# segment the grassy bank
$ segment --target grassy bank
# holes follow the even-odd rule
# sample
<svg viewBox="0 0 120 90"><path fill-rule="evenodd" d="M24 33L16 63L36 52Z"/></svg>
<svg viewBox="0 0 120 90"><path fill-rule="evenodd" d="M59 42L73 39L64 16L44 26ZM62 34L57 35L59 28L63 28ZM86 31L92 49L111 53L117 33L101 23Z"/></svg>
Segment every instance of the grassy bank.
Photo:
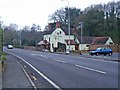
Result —
<svg viewBox="0 0 120 90"><path fill-rule="evenodd" d="M3 30L4 29L0 28L0 71L1 73L2 66L2 62L5 58L3 56L3 51L2 53L3 49Z"/></svg>

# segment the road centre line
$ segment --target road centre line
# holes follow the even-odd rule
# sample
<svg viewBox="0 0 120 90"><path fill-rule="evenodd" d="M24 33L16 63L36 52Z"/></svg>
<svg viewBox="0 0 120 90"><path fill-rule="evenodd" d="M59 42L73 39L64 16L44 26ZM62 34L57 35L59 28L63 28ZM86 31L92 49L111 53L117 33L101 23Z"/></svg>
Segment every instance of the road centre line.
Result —
<svg viewBox="0 0 120 90"><path fill-rule="evenodd" d="M30 54L34 56L38 54Z"/></svg>
<svg viewBox="0 0 120 90"><path fill-rule="evenodd" d="M54 60L59 62L66 63L66 62L61 60L53 59Z"/></svg>
<svg viewBox="0 0 120 90"><path fill-rule="evenodd" d="M39 54L32 54L30 55L36 56L40 56L40 57L48 59L48 57L43 56L45 55Z"/></svg>
<svg viewBox="0 0 120 90"><path fill-rule="evenodd" d="M40 56L44 58L44 55L40 55Z"/></svg>
<svg viewBox="0 0 120 90"><path fill-rule="evenodd" d="M32 54L30 55L39 56L43 58L49 59L50 58L43 56L45 55L34 54ZM66 63L66 62L61 60L53 59L54 61L63 62L61 63Z"/></svg>
<svg viewBox="0 0 120 90"><path fill-rule="evenodd" d="M85 69L96 72L103 74L108 74L106 72L94 69L84 66L83 66L76 64L75 65L75 66Z"/></svg>
<svg viewBox="0 0 120 90"><path fill-rule="evenodd" d="M50 58L43 56L45 55L34 54L30 54L32 55L36 56L34 55L42 57L43 58L49 59ZM53 59L55 61L63 63L67 63L66 62L61 60Z"/></svg>
<svg viewBox="0 0 120 90"><path fill-rule="evenodd" d="M48 78L42 73L32 65L24 59L18 56L18 55L13 54L9 52L8 53L20 59L27 64L34 70L47 81L55 88L59 90L62 90L60 87L51 80Z"/></svg>

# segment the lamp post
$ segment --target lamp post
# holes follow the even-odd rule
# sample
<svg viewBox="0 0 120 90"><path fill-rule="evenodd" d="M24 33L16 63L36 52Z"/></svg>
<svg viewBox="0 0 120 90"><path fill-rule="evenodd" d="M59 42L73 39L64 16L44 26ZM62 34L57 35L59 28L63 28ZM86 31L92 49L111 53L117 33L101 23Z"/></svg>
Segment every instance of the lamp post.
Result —
<svg viewBox="0 0 120 90"><path fill-rule="evenodd" d="M68 28L69 40L69 53L70 51L70 9L69 4L69 0L68 1Z"/></svg>
<svg viewBox="0 0 120 90"><path fill-rule="evenodd" d="M69 0L67 0L68 4L68 29L69 41L68 40L69 50L68 48L69 51L68 52L70 53L70 11ZM67 1L65 0L60 0L63 1Z"/></svg>
<svg viewBox="0 0 120 90"><path fill-rule="evenodd" d="M21 34L21 30L20 32L20 49L22 45Z"/></svg>
<svg viewBox="0 0 120 90"><path fill-rule="evenodd" d="M81 49L80 54L82 54L82 35L83 31L82 33L83 29L83 22L79 22L79 24L81 28L81 41L80 39L81 43L80 42L81 46Z"/></svg>
<svg viewBox="0 0 120 90"><path fill-rule="evenodd" d="M22 33L21 29L21 25L18 33L19 39L19 45L21 49L22 43L22 37L21 33Z"/></svg>

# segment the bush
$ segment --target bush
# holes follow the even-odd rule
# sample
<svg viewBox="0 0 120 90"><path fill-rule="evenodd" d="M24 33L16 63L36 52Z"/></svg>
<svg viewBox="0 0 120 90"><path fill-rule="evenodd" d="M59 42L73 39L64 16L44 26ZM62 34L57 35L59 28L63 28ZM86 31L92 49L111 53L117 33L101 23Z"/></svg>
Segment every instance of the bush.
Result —
<svg viewBox="0 0 120 90"><path fill-rule="evenodd" d="M6 53L2 52L0 58L1 61L7 60L6 55Z"/></svg>

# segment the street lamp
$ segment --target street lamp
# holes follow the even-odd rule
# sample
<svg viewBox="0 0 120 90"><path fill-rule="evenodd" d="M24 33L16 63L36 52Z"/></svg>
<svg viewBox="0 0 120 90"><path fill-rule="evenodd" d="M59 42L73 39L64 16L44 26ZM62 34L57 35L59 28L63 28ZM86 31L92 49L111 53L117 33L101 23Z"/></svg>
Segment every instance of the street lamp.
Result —
<svg viewBox="0 0 120 90"><path fill-rule="evenodd" d="M69 48L69 54L70 52L70 11L69 0L67 0L68 4L68 29L69 41L68 40ZM63 1L67 1L65 0L60 0Z"/></svg>
<svg viewBox="0 0 120 90"><path fill-rule="evenodd" d="M81 28L81 41L80 39L81 43L80 42L81 46L81 50L80 54L82 54L82 35L83 31L82 33L83 29L83 22L79 22L79 24Z"/></svg>
<svg viewBox="0 0 120 90"><path fill-rule="evenodd" d="M70 51L70 11L69 4L69 0L68 2L68 28L69 40L69 53Z"/></svg>
<svg viewBox="0 0 120 90"><path fill-rule="evenodd" d="M21 49L22 43L22 37L21 33L22 35L21 27L20 25L20 28L18 32L19 40L19 45Z"/></svg>
<svg viewBox="0 0 120 90"><path fill-rule="evenodd" d="M20 49L22 45L21 34L21 30L20 32Z"/></svg>

